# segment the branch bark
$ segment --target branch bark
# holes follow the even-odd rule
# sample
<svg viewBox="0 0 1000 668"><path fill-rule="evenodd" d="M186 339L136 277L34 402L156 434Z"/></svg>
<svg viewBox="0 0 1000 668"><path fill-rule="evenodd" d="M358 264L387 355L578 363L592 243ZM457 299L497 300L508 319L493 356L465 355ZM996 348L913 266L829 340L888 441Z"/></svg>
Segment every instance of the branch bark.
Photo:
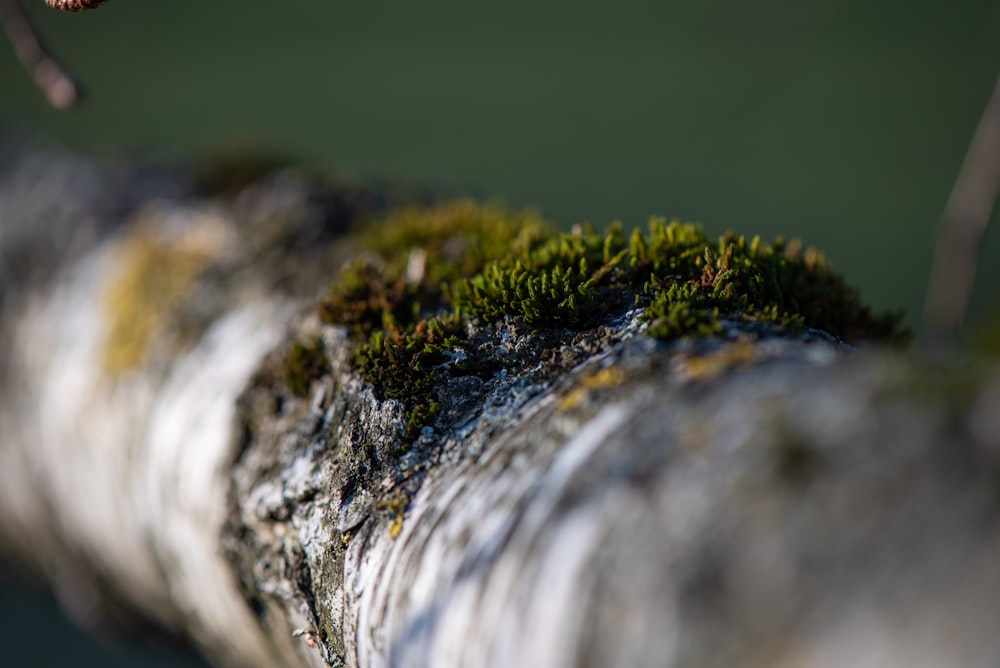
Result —
<svg viewBox="0 0 1000 668"><path fill-rule="evenodd" d="M995 665L1000 657L992 622L1000 606L999 375L996 365L962 373L922 370L913 360L880 350L855 351L818 331L796 334L731 322L722 337L659 343L645 336L634 312L586 331L534 330L512 319L484 327L483 341L519 362L506 371L451 376L435 389L439 418L401 450L406 415L399 402L379 398L355 371L345 329L318 321L309 305L338 263L359 252L345 232L349 223L383 208L384 196L318 186L290 172L273 173L230 195L203 196L183 179L7 148L0 182L0 269L0 546L49 577L68 606L90 622L139 614L188 635L219 665L476 666L664 666ZM282 378L282 365L292 341L317 340L327 367L299 397Z"/></svg>
<svg viewBox="0 0 1000 668"><path fill-rule="evenodd" d="M0 0L0 20L19 59L52 106L58 109L71 109L83 98L83 91L79 84L66 69L51 53L25 12L19 0Z"/></svg>
<svg viewBox="0 0 1000 668"><path fill-rule="evenodd" d="M935 251L934 263L925 308L925 341L932 346L953 347L964 324L973 293L981 240L990 220L1000 189L1000 76L980 119L942 217L940 236Z"/></svg>

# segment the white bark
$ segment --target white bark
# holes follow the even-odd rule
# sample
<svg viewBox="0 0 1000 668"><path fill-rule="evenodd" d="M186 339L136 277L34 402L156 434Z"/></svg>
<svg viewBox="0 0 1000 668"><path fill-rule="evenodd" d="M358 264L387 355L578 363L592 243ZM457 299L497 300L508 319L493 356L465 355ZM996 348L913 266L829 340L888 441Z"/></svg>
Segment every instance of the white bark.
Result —
<svg viewBox="0 0 1000 668"><path fill-rule="evenodd" d="M884 352L854 353L816 333L789 340L731 328L728 340L657 344L642 335L633 313L599 332L534 334L507 322L495 336L526 361L510 373L450 378L440 389L441 418L404 454L393 453L404 415L396 401L380 401L351 370L346 334L309 316L305 290L288 290L287 272L311 272L345 253L334 241L291 256L267 250L285 236L257 208L285 211L294 226L320 225L306 214L307 192L286 176L256 186L228 206L183 197L127 216L128 225L65 204L44 223L15 188L0 190L2 306L0 313L0 545L47 576L79 618L131 610L191 637L214 660L224 665L475 666L992 666L1000 657L991 623L1000 608L1000 480L1000 374L995 367L937 375ZM198 268L161 295L137 363L108 362L116 314L109 297L134 278L135 243L153 243L162 262L195 262ZM275 378L285 345L304 331L320 337L331 372L313 382L308 399L296 399ZM91 230L30 281L11 275L15 252L68 221ZM111 193L108 171L84 172Z"/></svg>
<svg viewBox="0 0 1000 668"><path fill-rule="evenodd" d="M108 318L102 298L115 264L116 239L101 246L61 276L52 292L34 296L10 324L13 352L9 377L19 382L6 384L2 427L5 443L0 452L0 493L5 534L25 543L20 547L54 577L66 604L85 617L93 595L88 582L92 570L113 581L116 591L157 622L215 641L226 637L239 652L234 659L261 655L261 640L220 556L219 533L225 517L235 400L264 354L281 340L293 304L262 300L239 306L214 321L194 347L171 358L163 367L111 379L102 365Z"/></svg>

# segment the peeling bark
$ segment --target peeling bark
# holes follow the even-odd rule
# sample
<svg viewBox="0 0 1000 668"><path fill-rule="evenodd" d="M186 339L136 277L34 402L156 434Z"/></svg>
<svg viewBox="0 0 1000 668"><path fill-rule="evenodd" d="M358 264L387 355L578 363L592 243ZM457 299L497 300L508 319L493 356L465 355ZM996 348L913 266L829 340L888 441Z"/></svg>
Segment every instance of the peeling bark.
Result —
<svg viewBox="0 0 1000 668"><path fill-rule="evenodd" d="M99 624L139 615L189 637L219 665L474 666L662 666L995 665L1000 657L991 622L1000 607L1000 421L1000 369L994 364L934 371L888 350L854 350L821 332L727 322L723 336L665 343L646 337L637 312L627 312L587 330L533 329L514 319L478 324L471 337L481 355L504 356L511 364L446 375L435 391L439 415L413 442L406 442L404 406L379 396L354 370L346 331L319 321L310 305L341 261L357 252L346 225L385 207L378 194L321 187L289 171L269 175L231 195L204 195L182 177L7 148L0 166L0 548L45 575L79 619ZM281 367L294 341L317 340L326 368L299 397L282 378Z"/></svg>

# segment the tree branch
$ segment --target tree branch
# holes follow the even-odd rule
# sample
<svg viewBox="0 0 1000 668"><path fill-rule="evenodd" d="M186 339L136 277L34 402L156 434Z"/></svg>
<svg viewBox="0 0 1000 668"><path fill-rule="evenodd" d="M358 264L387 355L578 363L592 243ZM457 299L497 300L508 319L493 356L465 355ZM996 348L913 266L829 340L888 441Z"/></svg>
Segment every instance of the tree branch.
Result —
<svg viewBox="0 0 1000 668"><path fill-rule="evenodd" d="M50 578L65 604L91 623L121 607L191 636L220 666L663 666L1000 665L994 622L1000 612L1000 420L1000 374L995 366L946 379L884 350L855 351L814 329L796 332L731 320L715 335L654 342L631 300L610 300L625 313L583 328L535 327L515 318L479 321L462 348L441 345L441 373L421 390L437 402L436 417L408 442L405 401L382 396L360 373L348 330L305 305L317 293L328 294L331 269L363 255L349 223L377 213L385 198L315 185L284 170L227 195L204 197L151 183L149 170L137 169L130 181L97 165L26 153L20 159L35 166L0 174L0 551L15 554ZM462 258L477 248L456 236L441 244L382 225L369 238L414 257L409 244ZM316 364L292 364L297 343Z"/></svg>
<svg viewBox="0 0 1000 668"><path fill-rule="evenodd" d="M48 101L57 109L68 109L73 107L84 97L82 88L50 52L18 0L0 0L0 15L6 32L18 57ZM49 5L71 11L97 6L93 3L77 2L58 3L52 0Z"/></svg>
<svg viewBox="0 0 1000 668"><path fill-rule="evenodd" d="M980 242L991 216L1000 186L1000 77L983 113L944 211L924 313L924 340L931 345L951 347L966 318L973 291Z"/></svg>

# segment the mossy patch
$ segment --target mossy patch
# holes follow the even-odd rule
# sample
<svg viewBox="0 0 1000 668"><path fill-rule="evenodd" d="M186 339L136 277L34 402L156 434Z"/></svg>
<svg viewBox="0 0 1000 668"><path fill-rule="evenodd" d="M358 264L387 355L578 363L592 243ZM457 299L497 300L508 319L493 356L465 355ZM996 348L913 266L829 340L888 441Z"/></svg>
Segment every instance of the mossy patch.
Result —
<svg viewBox="0 0 1000 668"><path fill-rule="evenodd" d="M766 321L794 331L804 326L820 329L849 342L864 338L892 339L900 336L899 314L874 315L818 252L778 240L769 245L729 233L714 241L697 226L653 218L645 232L637 229L627 236L619 223L601 233L586 225L562 234L532 212L512 212L496 206L460 201L429 207L409 207L359 233L370 252L354 259L341 272L318 309L324 322L346 326L356 342L355 364L381 397L402 401L408 416L405 440L413 440L438 412L435 390L442 373L461 374L476 371L470 337L474 330L507 319L521 320L535 330L585 331L639 307L647 323L646 332L657 339L720 334L725 320Z"/></svg>
<svg viewBox="0 0 1000 668"><path fill-rule="evenodd" d="M411 332L395 324L375 332L357 348L356 364L368 380L387 396L408 403L406 435L409 439L415 438L419 432L439 411L434 395L435 368L447 360L446 349L459 346L461 339L456 318L441 319L433 317L429 319L420 319Z"/></svg>
<svg viewBox="0 0 1000 668"><path fill-rule="evenodd" d="M631 302L646 308L649 335L664 339L691 334L708 335L721 331L721 317L771 321L795 329L807 324L847 340L895 335L900 316L896 314L877 316L861 304L857 291L849 287L816 250L801 251L801 244L786 245L780 238L771 246L729 233L713 242L697 226L653 218L645 234L637 228L626 241L620 223L599 234L588 228L553 236L527 251L513 252L456 287L458 309L488 319L509 315L521 315L531 324L585 326L603 318Z"/></svg>
<svg viewBox="0 0 1000 668"><path fill-rule="evenodd" d="M282 369L282 378L293 395L302 398L307 397L312 382L320 377L329 370L329 365L324 354L321 343L317 338L309 342L294 342L288 351Z"/></svg>
<svg viewBox="0 0 1000 668"><path fill-rule="evenodd" d="M482 271L483 267L515 249L529 247L550 233L541 218L532 212L511 212L501 207L462 200L431 207L409 207L399 210L380 223L364 228L359 235L370 252L349 262L332 285L328 297L319 304L319 315L324 322L346 326L357 342L355 357L357 366L381 396L402 401L407 409L406 439L411 440L436 416L438 408L433 389L437 366L447 359L446 350L458 346L465 335L465 318L455 311L449 289L458 281Z"/></svg>

